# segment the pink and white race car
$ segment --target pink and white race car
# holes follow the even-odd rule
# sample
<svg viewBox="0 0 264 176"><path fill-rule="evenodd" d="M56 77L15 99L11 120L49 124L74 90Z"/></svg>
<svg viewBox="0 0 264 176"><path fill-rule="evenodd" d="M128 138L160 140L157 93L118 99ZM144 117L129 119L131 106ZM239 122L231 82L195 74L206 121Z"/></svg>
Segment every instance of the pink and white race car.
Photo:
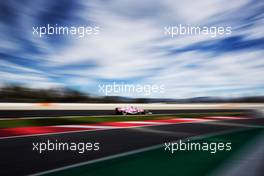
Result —
<svg viewBox="0 0 264 176"><path fill-rule="evenodd" d="M153 114L147 110L144 110L144 109L131 106L132 107L119 107L115 109L115 113L117 114L126 115L133 115L148 114Z"/></svg>

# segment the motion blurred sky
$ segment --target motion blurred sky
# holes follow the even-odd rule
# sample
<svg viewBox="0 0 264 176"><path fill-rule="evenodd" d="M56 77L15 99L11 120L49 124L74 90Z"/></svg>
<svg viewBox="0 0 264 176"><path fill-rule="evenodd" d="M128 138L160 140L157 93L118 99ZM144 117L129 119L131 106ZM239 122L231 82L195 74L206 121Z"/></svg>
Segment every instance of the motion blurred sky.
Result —
<svg viewBox="0 0 264 176"><path fill-rule="evenodd" d="M69 87L94 94L98 94L98 84L106 84L112 82L134 84L164 84L166 89L165 94L152 94L148 97L181 98L203 96L217 96L230 97L264 95L264 0L204 0L200 1L154 0L58 0L1 0L0 5L0 86L10 83L16 83L35 88ZM40 38L32 36L32 27L49 24L69 26L79 26L96 25L101 27L100 36L92 36L81 39L64 36L52 36ZM193 26L232 26L232 35L215 38L208 36L178 36L174 38L170 38L164 35L164 25L189 24ZM142 95L136 94L118 94L122 96L142 97Z"/></svg>

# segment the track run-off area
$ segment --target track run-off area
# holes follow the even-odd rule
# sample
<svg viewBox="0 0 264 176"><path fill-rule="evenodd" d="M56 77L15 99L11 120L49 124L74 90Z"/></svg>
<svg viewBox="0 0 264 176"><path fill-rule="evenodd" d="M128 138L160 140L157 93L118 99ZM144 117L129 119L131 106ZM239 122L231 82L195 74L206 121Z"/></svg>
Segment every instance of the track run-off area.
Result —
<svg viewBox="0 0 264 176"><path fill-rule="evenodd" d="M20 127L4 128L0 128L0 140L3 139L20 137L35 136L46 135L66 133L74 132L91 131L103 130L116 129L133 128L138 127L157 126L164 125L184 123L191 123L208 122L226 120L234 120L249 119L249 117L238 117L218 116L214 116L199 118L173 118L173 116L162 116L162 119L156 118L158 119L149 120L127 121L107 122L103 122L83 124L65 125L43 126L32 126ZM127 117L122 117L125 118Z"/></svg>
<svg viewBox="0 0 264 176"><path fill-rule="evenodd" d="M258 175L263 167L257 165L264 158L264 154L259 146L263 140L264 118L258 113L240 109L230 110L223 109L217 110L212 109L210 110L163 110L164 113L145 116L133 116L99 115L100 110L96 110L96 115L85 116L85 114L78 115L68 114L65 116L58 114L52 117L53 110L45 110L49 115L44 116L38 114L36 110L31 112L35 117L16 114L16 117L9 116L0 118L0 175L90 175L94 176L115 175L194 175L231 175L234 173L238 175L249 172L253 175ZM164 143L180 141L196 141L212 143L217 142L228 142L232 143L232 150L228 151L220 151L213 153L202 151L176 151L173 154L164 150ZM73 143L78 144L83 143L100 144L96 150L91 150L84 152L80 152L68 150L45 150L41 152L34 150L35 143L47 143L47 141L55 143L61 142L70 144ZM244 163L251 163L250 170Z"/></svg>

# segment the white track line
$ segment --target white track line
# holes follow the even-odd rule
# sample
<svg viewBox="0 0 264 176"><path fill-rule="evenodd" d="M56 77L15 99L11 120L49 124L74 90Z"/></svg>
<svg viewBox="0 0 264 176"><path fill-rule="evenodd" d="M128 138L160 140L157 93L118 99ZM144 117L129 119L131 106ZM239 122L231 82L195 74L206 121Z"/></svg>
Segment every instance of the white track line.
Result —
<svg viewBox="0 0 264 176"><path fill-rule="evenodd" d="M208 116L210 117L205 117L207 118L220 119L224 119L231 120L235 119L233 120L238 119L236 120L243 119L247 119L250 117L237 117L223 116L210 116L212 117Z"/></svg>
<svg viewBox="0 0 264 176"><path fill-rule="evenodd" d="M78 130L72 131L56 132L50 133L36 134L22 135L14 136L0 137L0 140L7 139L19 138L30 137L44 136L53 135L63 134L72 133L77 133L86 132L90 132L102 130L103 129L96 129L92 130Z"/></svg>
<svg viewBox="0 0 264 176"><path fill-rule="evenodd" d="M37 119L35 120L42 119L62 119L66 118L64 119L73 118L82 118L99 117L111 117L113 116L118 117L122 117L126 118L128 116L125 116L113 114L111 116L111 114L109 115L88 115L84 116L86 115L74 116L61 116L45 117L46 116L40 117L22 117L6 118L0 118L0 122L2 120L26 120ZM172 115L176 115L174 114L151 114L149 115L134 115L137 116L143 117L148 116L155 116ZM130 116L128 117L132 117L134 116Z"/></svg>
<svg viewBox="0 0 264 176"><path fill-rule="evenodd" d="M127 121L123 122L120 123L136 124L151 124L155 125L155 124L159 125L160 124L167 124L169 123L159 122L154 122L140 121Z"/></svg>
<svg viewBox="0 0 264 176"><path fill-rule="evenodd" d="M115 126L104 126L90 125L58 125L60 126L56 126L54 127L59 127L74 128L86 128L87 130L87 128L102 129L111 129L118 128L118 125L117 127Z"/></svg>

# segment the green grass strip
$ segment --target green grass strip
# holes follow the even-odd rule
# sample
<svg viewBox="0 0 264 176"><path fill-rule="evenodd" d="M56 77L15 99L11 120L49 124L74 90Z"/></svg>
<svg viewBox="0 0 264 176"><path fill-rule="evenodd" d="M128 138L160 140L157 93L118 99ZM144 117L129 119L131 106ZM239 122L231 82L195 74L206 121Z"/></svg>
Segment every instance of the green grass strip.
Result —
<svg viewBox="0 0 264 176"><path fill-rule="evenodd" d="M124 116L120 115L110 116L100 116L74 117L60 117L37 119L16 119L0 120L0 128L24 127L29 126L43 126L64 125L85 124L107 122L129 121L151 120L166 119L177 118L196 118L210 116L243 116L246 114L237 112L235 113L231 112L233 113L190 113L182 114L182 113L170 115L156 115L136 116L130 115Z"/></svg>

